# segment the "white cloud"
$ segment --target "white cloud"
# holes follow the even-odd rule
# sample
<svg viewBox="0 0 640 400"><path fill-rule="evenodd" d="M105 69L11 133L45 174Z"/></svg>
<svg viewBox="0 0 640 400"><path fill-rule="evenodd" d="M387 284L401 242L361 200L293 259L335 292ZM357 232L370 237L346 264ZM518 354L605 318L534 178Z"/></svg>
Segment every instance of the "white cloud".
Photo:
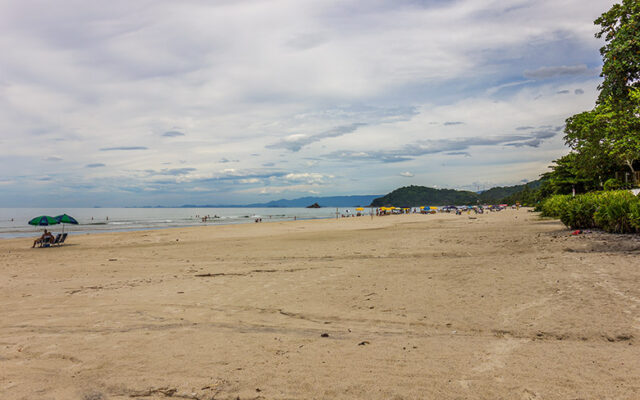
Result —
<svg viewBox="0 0 640 400"><path fill-rule="evenodd" d="M284 176L285 180L293 182L304 182L308 184L323 184L328 179L332 179L335 177L332 175L326 175L318 173L290 173Z"/></svg>
<svg viewBox="0 0 640 400"><path fill-rule="evenodd" d="M311 193L314 194L320 194L322 193L317 185L301 184L297 184L295 185L265 186L261 187L236 190L235 193L248 194L256 194L265 195L276 194L289 193L293 192L302 194L302 195Z"/></svg>
<svg viewBox="0 0 640 400"><path fill-rule="evenodd" d="M238 182L242 184L252 184L259 183L263 182L260 179L256 178L250 178L248 179L240 179Z"/></svg>

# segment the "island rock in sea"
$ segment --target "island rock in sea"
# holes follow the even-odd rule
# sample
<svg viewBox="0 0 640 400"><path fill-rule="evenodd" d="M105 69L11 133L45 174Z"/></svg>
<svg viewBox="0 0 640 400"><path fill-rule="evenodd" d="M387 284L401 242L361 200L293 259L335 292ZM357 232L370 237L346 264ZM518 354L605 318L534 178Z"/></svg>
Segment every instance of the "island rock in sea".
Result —
<svg viewBox="0 0 640 400"><path fill-rule="evenodd" d="M307 208L321 208L321 207L317 202L311 205L306 207Z"/></svg>

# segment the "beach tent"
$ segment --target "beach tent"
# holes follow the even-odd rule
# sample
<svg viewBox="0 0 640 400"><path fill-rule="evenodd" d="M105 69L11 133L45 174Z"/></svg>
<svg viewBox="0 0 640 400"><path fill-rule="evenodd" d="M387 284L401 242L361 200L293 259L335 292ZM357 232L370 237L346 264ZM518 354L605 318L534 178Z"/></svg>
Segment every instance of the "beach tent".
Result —
<svg viewBox="0 0 640 400"><path fill-rule="evenodd" d="M360 207L356 208L356 211L362 211L365 209L363 207Z"/></svg>

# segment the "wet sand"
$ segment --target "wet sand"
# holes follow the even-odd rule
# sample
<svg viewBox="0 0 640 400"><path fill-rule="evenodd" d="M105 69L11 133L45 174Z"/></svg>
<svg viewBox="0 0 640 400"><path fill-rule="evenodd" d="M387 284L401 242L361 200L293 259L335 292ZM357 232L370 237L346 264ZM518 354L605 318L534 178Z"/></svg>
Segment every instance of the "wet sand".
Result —
<svg viewBox="0 0 640 400"><path fill-rule="evenodd" d="M543 220L523 209L481 215L413 215L207 227L93 235L71 235L60 248L31 249L32 239L0 240L0 399L291 399L640 399L640 238L595 233L571 237L558 221Z"/></svg>

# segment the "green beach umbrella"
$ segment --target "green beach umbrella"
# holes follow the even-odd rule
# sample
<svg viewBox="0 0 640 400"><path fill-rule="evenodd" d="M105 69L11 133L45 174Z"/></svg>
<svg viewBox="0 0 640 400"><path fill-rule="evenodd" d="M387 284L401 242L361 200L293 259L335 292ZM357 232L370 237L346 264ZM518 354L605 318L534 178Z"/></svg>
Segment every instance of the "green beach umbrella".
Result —
<svg viewBox="0 0 640 400"><path fill-rule="evenodd" d="M78 224L78 221L74 218L66 214L62 214L55 217L55 218L59 223L68 224Z"/></svg>
<svg viewBox="0 0 640 400"><path fill-rule="evenodd" d="M59 223L57 219L50 216L46 216L42 216L36 217L32 219L28 222L28 224L36 226L42 226L55 225Z"/></svg>
<svg viewBox="0 0 640 400"><path fill-rule="evenodd" d="M55 218L58 222L63 224L63 228L62 232L64 233L64 224L75 224L77 225L78 223L76 219L66 214L62 214L55 217Z"/></svg>

